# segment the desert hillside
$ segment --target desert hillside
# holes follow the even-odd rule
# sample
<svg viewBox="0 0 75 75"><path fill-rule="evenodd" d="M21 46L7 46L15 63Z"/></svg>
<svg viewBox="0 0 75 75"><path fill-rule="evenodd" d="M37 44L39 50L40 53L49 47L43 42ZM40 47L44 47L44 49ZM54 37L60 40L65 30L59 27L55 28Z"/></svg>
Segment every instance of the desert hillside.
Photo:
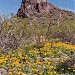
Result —
<svg viewBox="0 0 75 75"><path fill-rule="evenodd" d="M0 29L0 75L75 75L75 13L74 13L70 11L63 10L59 8L56 7L50 3L46 0L22 0L21 5L17 12L17 14L13 16L9 19L6 19L2 22L1 20Z"/></svg>

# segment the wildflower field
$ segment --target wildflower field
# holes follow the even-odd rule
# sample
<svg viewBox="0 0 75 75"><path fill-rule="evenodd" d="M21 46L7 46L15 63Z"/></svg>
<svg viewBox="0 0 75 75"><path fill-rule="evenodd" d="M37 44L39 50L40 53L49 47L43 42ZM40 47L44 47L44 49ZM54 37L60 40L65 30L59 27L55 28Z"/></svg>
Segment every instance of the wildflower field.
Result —
<svg viewBox="0 0 75 75"><path fill-rule="evenodd" d="M74 53L72 52L75 52L75 45L68 44L63 42L56 42L48 43L48 42L46 43L40 47L35 47L33 46L29 47L19 48L15 50L9 50L4 52L3 50L0 50L0 71L2 74L0 75L75 75L75 63L74 66L72 67L71 67L67 65L64 64L67 62L64 62L69 60L67 59L71 59L74 58ZM74 64L75 62L75 61L74 59Z"/></svg>

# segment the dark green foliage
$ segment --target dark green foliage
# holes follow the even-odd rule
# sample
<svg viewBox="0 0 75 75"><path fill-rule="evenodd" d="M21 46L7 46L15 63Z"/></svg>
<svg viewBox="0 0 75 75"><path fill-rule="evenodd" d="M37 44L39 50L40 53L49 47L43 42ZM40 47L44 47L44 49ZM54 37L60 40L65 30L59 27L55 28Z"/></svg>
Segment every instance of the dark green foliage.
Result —
<svg viewBox="0 0 75 75"><path fill-rule="evenodd" d="M65 73L69 72L71 75L71 73L75 74L74 69L75 71L75 65L74 67L75 63L75 57L71 58L68 59L63 62L58 63L57 67L56 71L57 69L57 72L61 73Z"/></svg>

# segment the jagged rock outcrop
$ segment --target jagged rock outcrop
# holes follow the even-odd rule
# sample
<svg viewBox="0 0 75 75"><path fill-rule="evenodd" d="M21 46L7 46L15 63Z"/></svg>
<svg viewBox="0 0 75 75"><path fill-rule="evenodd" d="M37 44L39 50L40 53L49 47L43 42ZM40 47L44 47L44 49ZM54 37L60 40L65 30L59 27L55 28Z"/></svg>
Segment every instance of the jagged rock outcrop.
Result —
<svg viewBox="0 0 75 75"><path fill-rule="evenodd" d="M47 13L52 12L60 10L59 9L55 7L50 3L49 4L47 0L22 0L21 6L18 11L17 14L18 16L23 17L27 17L31 15L35 15L34 14L46 12Z"/></svg>

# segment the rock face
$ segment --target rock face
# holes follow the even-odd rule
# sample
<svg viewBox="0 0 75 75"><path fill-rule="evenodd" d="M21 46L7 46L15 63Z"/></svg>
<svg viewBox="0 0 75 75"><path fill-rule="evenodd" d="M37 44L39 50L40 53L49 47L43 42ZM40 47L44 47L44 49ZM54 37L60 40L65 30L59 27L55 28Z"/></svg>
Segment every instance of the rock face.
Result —
<svg viewBox="0 0 75 75"><path fill-rule="evenodd" d="M46 12L47 13L51 12L58 11L58 8L55 7L51 4L46 1L48 0L22 0L21 6L18 11L17 14L17 16L23 17L27 17L31 15L35 15L34 14Z"/></svg>

